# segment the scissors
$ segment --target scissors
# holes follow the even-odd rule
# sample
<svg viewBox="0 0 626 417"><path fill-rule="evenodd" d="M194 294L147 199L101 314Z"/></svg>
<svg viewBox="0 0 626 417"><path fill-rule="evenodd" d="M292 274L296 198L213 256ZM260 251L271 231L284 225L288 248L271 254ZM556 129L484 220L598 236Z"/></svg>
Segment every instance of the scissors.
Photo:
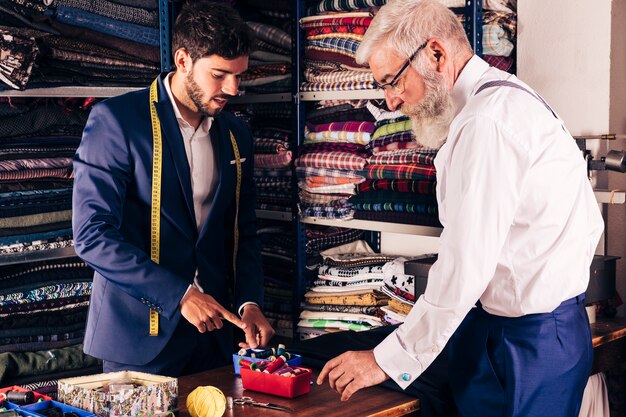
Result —
<svg viewBox="0 0 626 417"><path fill-rule="evenodd" d="M233 401L234 404L244 406L248 405L249 406L264 408L282 411L293 412L293 409L289 408L290 407L282 406L277 404L269 403L263 403L254 401L251 397L245 396L240 398L234 398Z"/></svg>

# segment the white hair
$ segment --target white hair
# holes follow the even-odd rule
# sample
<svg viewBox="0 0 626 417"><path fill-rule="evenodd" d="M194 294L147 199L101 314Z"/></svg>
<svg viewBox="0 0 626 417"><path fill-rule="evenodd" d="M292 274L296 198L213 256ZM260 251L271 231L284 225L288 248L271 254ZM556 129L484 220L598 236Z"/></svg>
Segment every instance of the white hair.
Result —
<svg viewBox="0 0 626 417"><path fill-rule="evenodd" d="M452 55L471 53L472 50L462 25L452 11L436 0L390 0L376 15L366 33L356 53L356 61L360 64L367 64L376 47L392 47L399 56L410 57L420 45L432 38L437 38L446 43ZM425 68L418 63L422 60L416 60L412 62L417 70Z"/></svg>

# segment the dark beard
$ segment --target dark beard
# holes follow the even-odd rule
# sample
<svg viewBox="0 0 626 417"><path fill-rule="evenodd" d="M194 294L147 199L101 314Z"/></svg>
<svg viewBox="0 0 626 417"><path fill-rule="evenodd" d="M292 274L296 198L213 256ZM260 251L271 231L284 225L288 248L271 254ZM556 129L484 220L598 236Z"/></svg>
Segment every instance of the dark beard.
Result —
<svg viewBox="0 0 626 417"><path fill-rule="evenodd" d="M192 73L187 77L186 87L186 91L188 95L196 107L197 111L207 117L214 117L220 113L221 109L218 109L214 111L209 109L208 106L204 105L202 101L203 97L202 91L198 84L196 83Z"/></svg>

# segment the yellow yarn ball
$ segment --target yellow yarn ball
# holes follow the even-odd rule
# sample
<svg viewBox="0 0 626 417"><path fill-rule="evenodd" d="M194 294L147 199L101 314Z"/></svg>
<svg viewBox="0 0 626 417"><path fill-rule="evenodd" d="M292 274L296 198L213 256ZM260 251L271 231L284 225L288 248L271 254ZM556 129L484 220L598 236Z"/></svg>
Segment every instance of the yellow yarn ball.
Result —
<svg viewBox="0 0 626 417"><path fill-rule="evenodd" d="M221 390L213 386L199 386L190 393L187 398L186 403L189 414L193 417L220 417L224 414L226 407L226 399Z"/></svg>

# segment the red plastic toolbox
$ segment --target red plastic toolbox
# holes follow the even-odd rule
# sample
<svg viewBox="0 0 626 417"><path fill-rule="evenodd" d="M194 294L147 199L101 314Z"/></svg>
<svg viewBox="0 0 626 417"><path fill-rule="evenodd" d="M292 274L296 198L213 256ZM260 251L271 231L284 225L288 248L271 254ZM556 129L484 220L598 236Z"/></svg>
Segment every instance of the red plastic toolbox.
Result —
<svg viewBox="0 0 626 417"><path fill-rule="evenodd" d="M0 392L2 393L6 393L8 391L14 391L23 392L30 391L20 386L10 386L8 387L0 388ZM36 402L40 400L51 400L52 398L48 396L41 394L37 392L33 392L35 401Z"/></svg>
<svg viewBox="0 0 626 417"><path fill-rule="evenodd" d="M312 373L310 369L296 367L293 369L301 369L307 371L292 377L266 373L243 368L240 369L243 388L251 390L275 395L288 398L291 398L305 394L309 392Z"/></svg>

